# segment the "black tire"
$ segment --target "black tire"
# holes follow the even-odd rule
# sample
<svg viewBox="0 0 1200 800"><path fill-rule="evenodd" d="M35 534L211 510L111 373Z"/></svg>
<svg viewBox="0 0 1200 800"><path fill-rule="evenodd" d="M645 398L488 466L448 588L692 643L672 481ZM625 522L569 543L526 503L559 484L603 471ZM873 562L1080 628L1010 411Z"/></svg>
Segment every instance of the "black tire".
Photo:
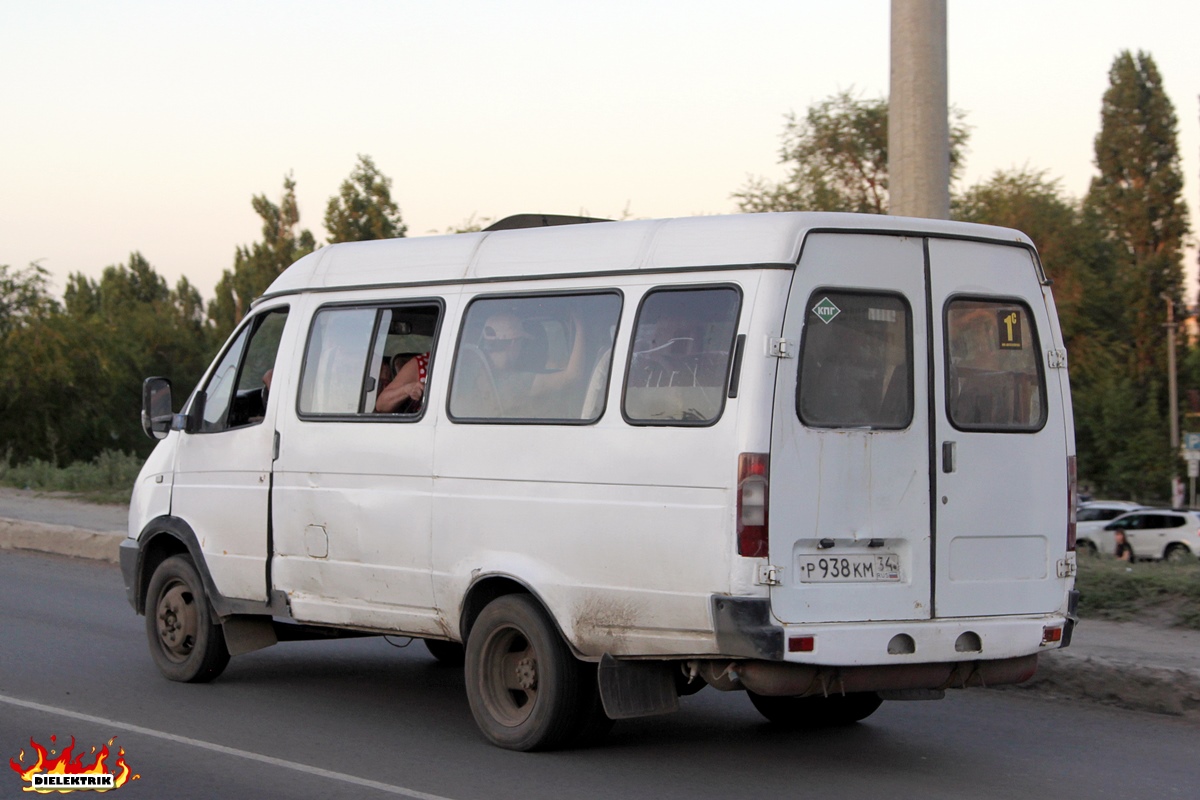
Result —
<svg viewBox="0 0 1200 800"><path fill-rule="evenodd" d="M173 681L200 683L211 681L223 672L230 659L220 624L214 621L199 574L188 555L177 555L166 559L155 570L149 583L146 597L145 620L150 652L155 663L164 676Z"/></svg>
<svg viewBox="0 0 1200 800"><path fill-rule="evenodd" d="M485 607L472 627L466 647L465 677L468 698L473 715L481 731L493 743L509 750L528 751L549 749L570 743L581 733L584 686L580 666L539 604L530 595L514 594L500 597Z"/></svg>
<svg viewBox="0 0 1200 800"><path fill-rule="evenodd" d="M869 716L881 706L883 700L874 692L839 695L804 697L775 697L759 695L748 691L751 702L760 713L773 724L792 729L815 729L853 724Z"/></svg>
<svg viewBox="0 0 1200 800"><path fill-rule="evenodd" d="M455 667L464 665L465 655L465 649L461 643L443 640L425 639L424 644L429 653L442 665Z"/></svg>
<svg viewBox="0 0 1200 800"><path fill-rule="evenodd" d="M1168 547L1165 553L1164 558L1167 562L1179 564L1180 563L1191 563L1197 560L1184 545L1176 544Z"/></svg>
<svg viewBox="0 0 1200 800"><path fill-rule="evenodd" d="M1077 553L1090 557L1098 557L1099 553L1095 543L1089 540L1082 540L1077 543Z"/></svg>

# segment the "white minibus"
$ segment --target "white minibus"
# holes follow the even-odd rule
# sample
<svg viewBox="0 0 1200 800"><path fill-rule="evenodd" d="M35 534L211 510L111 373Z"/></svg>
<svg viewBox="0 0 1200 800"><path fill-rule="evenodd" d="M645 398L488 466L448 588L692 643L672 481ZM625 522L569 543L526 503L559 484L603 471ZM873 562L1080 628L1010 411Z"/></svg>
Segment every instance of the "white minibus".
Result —
<svg viewBox="0 0 1200 800"><path fill-rule="evenodd" d="M286 640L388 634L422 639L437 660L464 665L469 705L485 737L501 747L531 751L595 741L617 719L665 713L702 687L741 692L774 724L802 727L858 722L888 700L937 699L946 689L1019 683L1034 674L1039 653L1068 645L1074 622L1074 441L1065 352L1049 284L1030 239L1014 230L963 223L847 214L785 213L619 222L523 214L478 233L333 244L296 261L254 304L176 414L168 381L151 377L144 387L143 426L159 441L136 484L121 562L129 600L145 620L153 660L169 679L194 683L216 678L232 656Z"/></svg>

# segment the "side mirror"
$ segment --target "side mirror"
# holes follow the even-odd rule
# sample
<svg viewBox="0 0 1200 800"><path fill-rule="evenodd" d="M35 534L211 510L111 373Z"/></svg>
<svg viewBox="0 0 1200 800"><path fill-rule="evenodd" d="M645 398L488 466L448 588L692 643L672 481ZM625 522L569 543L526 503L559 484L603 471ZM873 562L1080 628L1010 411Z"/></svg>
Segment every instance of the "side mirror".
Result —
<svg viewBox="0 0 1200 800"><path fill-rule="evenodd" d="M1123 528L1113 523L1109 523L1104 526L1104 530L1109 531L1122 530Z"/></svg>
<svg viewBox="0 0 1200 800"><path fill-rule="evenodd" d="M155 439L164 439L172 428L172 409L171 384L168 379L160 377L150 377L145 380L143 386L141 420L144 433Z"/></svg>

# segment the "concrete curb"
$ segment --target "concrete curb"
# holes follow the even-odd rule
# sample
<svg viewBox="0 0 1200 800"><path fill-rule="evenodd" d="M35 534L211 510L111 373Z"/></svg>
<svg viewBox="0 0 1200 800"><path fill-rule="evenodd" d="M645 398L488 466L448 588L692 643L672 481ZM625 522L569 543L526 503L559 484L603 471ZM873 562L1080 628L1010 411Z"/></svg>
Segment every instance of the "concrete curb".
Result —
<svg viewBox="0 0 1200 800"><path fill-rule="evenodd" d="M119 544L126 535L124 531L102 532L69 526L4 518L0 518L0 549L26 550L119 563Z"/></svg>
<svg viewBox="0 0 1200 800"><path fill-rule="evenodd" d="M1073 652L1070 648L1043 654L1039 659L1038 671L1030 681L1010 689L1014 691L1026 692L1065 699L1082 701L1126 709L1187 718L1193 722L1200 722L1200 669L1182 669L1157 666L1147 662L1133 663L1123 659ZM1146 659L1152 661L1155 655L1147 652Z"/></svg>

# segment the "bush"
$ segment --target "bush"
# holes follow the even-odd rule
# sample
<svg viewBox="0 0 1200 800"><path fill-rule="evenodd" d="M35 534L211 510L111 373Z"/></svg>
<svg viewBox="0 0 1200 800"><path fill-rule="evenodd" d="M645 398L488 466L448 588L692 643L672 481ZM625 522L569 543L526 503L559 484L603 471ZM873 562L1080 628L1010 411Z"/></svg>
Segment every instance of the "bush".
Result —
<svg viewBox="0 0 1200 800"><path fill-rule="evenodd" d="M1132 564L1107 557L1092 558L1080 557L1076 586L1080 593L1079 611L1080 617L1128 621L1140 621L1200 629L1200 559L1192 563L1140 562Z"/></svg>
<svg viewBox="0 0 1200 800"><path fill-rule="evenodd" d="M128 503L135 480L142 466L142 459L135 455L116 451L104 451L90 462L75 462L61 468L51 462L35 459L19 465L11 465L9 453L0 464L0 484L17 488L51 492L65 492L94 502L111 503Z"/></svg>

